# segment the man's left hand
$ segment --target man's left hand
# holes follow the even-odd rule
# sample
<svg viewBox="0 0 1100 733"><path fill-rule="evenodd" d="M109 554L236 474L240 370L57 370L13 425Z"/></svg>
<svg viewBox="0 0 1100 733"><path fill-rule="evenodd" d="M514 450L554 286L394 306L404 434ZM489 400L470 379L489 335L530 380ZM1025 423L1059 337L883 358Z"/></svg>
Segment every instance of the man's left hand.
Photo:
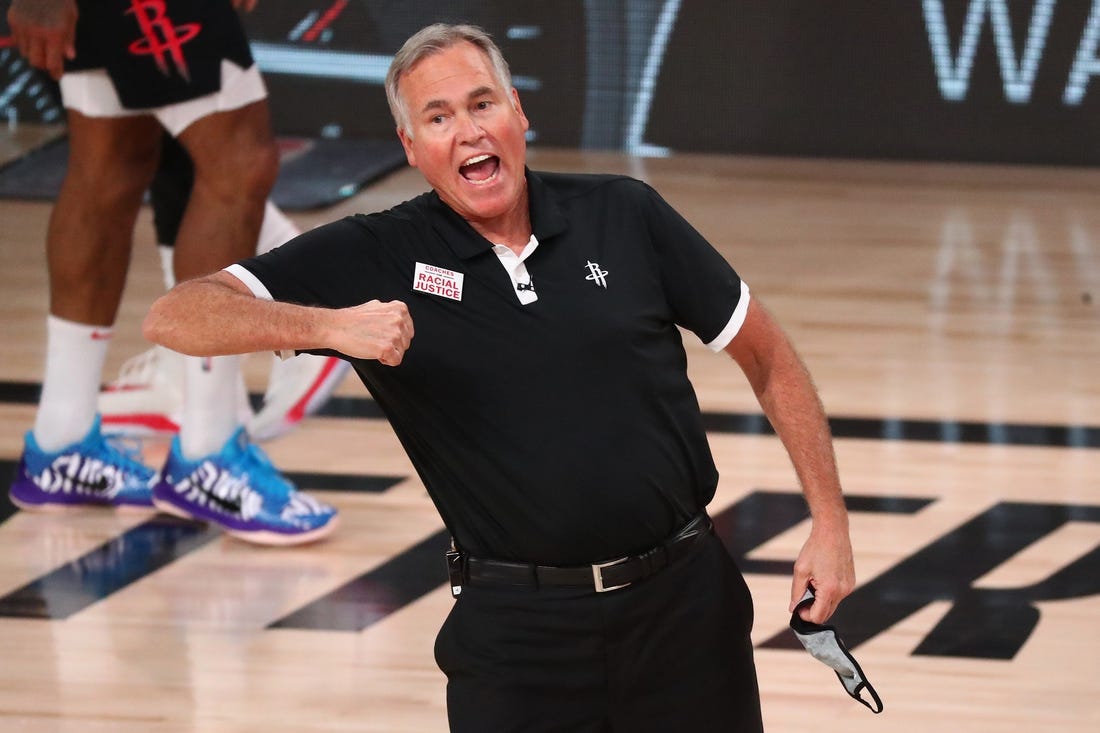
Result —
<svg viewBox="0 0 1100 733"><path fill-rule="evenodd" d="M798 610L801 617L808 622L823 624L835 611L839 604L855 588L855 576L853 555L847 528L821 528L814 526L795 563L789 611L793 613L808 587L812 587L815 597L813 604Z"/></svg>

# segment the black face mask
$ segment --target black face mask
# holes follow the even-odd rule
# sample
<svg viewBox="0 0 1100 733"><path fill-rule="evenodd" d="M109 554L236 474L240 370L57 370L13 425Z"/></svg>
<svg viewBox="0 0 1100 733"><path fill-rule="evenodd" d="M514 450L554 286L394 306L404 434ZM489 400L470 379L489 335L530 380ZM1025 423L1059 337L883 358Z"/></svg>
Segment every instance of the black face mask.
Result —
<svg viewBox="0 0 1100 733"><path fill-rule="evenodd" d="M854 699L863 704L877 714L883 710L883 704L876 691L867 679L858 663L843 643L836 629L831 626L812 623L802 619L798 612L799 609L812 605L814 598L813 591L808 588L791 617L790 627L800 642L812 656L833 669L847 693ZM865 690L873 700L869 701L861 696Z"/></svg>

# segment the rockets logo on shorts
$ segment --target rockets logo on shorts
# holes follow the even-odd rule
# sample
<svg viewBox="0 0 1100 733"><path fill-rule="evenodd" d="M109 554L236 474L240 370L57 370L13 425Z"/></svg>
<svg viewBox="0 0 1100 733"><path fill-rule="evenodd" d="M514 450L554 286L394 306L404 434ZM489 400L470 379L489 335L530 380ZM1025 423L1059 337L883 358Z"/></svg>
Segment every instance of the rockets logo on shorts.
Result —
<svg viewBox="0 0 1100 733"><path fill-rule="evenodd" d="M190 41L201 32L202 26L198 23L175 24L168 16L164 0L131 0L131 9L125 12L134 15L143 35L128 46L129 53L136 55L152 55L161 73L168 77L170 72L168 65L169 57L179 74L190 83L190 74L181 46Z"/></svg>
<svg viewBox="0 0 1100 733"><path fill-rule="evenodd" d="M422 263L416 261L413 282L413 290L454 300L461 302L464 274L459 272Z"/></svg>

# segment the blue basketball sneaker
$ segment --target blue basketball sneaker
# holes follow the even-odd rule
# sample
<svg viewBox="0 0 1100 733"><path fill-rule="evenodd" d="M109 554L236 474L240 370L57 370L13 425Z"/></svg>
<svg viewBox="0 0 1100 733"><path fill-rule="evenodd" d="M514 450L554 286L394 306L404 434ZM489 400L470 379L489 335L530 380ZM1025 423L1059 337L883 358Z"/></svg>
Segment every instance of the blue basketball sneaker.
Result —
<svg viewBox="0 0 1100 733"><path fill-rule="evenodd" d="M262 450L250 442L244 428L239 428L218 453L191 462L182 456L179 436L174 439L160 479L153 489L153 502L159 510L181 517L215 523L231 535L250 542L266 545L293 545L315 541L328 535L337 527L337 513L335 509L300 491L276 469Z"/></svg>
<svg viewBox="0 0 1100 733"><path fill-rule="evenodd" d="M136 453L104 438L98 414L89 432L82 440L56 452L45 452L39 446L31 430L25 434L24 451L9 491L10 500L21 509L33 511L57 511L73 507L96 506L123 508L152 508L152 488L157 473L140 462Z"/></svg>

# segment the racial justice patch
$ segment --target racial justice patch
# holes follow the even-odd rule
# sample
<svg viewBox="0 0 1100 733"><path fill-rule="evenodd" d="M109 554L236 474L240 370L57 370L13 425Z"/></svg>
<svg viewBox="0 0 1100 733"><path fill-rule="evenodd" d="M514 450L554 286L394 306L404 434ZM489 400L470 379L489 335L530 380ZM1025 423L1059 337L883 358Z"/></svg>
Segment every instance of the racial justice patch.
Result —
<svg viewBox="0 0 1100 733"><path fill-rule="evenodd" d="M461 302L464 274L459 272L422 263L416 261L413 282L413 290L450 299Z"/></svg>

